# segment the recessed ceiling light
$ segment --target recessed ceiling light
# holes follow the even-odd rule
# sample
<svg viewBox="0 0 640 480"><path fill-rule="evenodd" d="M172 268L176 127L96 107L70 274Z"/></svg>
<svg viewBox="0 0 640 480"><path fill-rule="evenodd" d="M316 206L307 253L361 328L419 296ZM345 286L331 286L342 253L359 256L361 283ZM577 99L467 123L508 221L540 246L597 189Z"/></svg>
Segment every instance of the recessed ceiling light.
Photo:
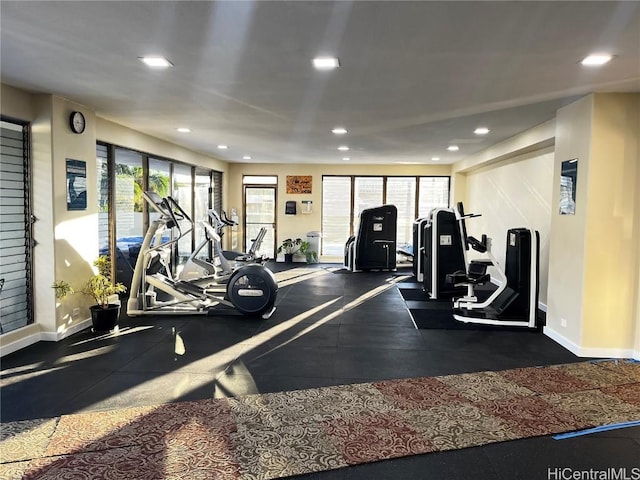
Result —
<svg viewBox="0 0 640 480"><path fill-rule="evenodd" d="M488 128L484 127L479 127L474 130L474 134L479 135L485 135L489 133L490 131Z"/></svg>
<svg viewBox="0 0 640 480"><path fill-rule="evenodd" d="M243 156L243 160L251 160L252 158L252 157L248 155L244 155L246 156Z"/></svg>
<svg viewBox="0 0 640 480"><path fill-rule="evenodd" d="M342 160L345 161L350 161L350 157L343 157Z"/></svg>
<svg viewBox="0 0 640 480"><path fill-rule="evenodd" d="M164 57L158 56L145 56L143 57L139 57L140 60L148 66L152 68L165 68L173 66L173 65L169 60Z"/></svg>
<svg viewBox="0 0 640 480"><path fill-rule="evenodd" d="M612 55L606 54L593 54L584 58L581 62L582 65L587 66L600 66L605 64L609 62L613 58Z"/></svg>
<svg viewBox="0 0 640 480"><path fill-rule="evenodd" d="M347 133L347 129L343 127L337 127L332 129L332 133L333 133L337 135L343 135Z"/></svg>
<svg viewBox="0 0 640 480"><path fill-rule="evenodd" d="M346 146L343 145L338 147L338 150L343 151L348 151L350 147Z"/></svg>
<svg viewBox="0 0 640 480"><path fill-rule="evenodd" d="M176 129L178 130L177 131L181 133L190 133L191 131L192 130L186 127L180 127Z"/></svg>
<svg viewBox="0 0 640 480"><path fill-rule="evenodd" d="M218 147L216 148L223 150L228 149L228 146L226 145L221 144L216 146Z"/></svg>
<svg viewBox="0 0 640 480"><path fill-rule="evenodd" d="M434 161L440 161L440 157L432 157L431 160Z"/></svg>
<svg viewBox="0 0 640 480"><path fill-rule="evenodd" d="M331 70L339 67L340 65L338 58L332 57L317 57L313 59L313 64L316 69L321 70Z"/></svg>
<svg viewBox="0 0 640 480"><path fill-rule="evenodd" d="M451 145L447 147L447 150L450 151L458 151L459 149L460 148L456 145Z"/></svg>

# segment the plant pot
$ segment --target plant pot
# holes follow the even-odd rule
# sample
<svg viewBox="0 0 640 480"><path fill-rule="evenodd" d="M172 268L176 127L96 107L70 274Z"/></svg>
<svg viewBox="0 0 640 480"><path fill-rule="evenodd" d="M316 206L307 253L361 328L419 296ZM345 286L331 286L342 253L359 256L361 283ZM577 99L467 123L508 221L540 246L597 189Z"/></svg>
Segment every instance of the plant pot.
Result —
<svg viewBox="0 0 640 480"><path fill-rule="evenodd" d="M113 330L118 322L120 309L120 305L116 304L109 304L106 309L99 305L94 305L90 307L93 330L100 332Z"/></svg>
<svg viewBox="0 0 640 480"><path fill-rule="evenodd" d="M292 264L293 262L293 254L284 253L284 262L288 264Z"/></svg>

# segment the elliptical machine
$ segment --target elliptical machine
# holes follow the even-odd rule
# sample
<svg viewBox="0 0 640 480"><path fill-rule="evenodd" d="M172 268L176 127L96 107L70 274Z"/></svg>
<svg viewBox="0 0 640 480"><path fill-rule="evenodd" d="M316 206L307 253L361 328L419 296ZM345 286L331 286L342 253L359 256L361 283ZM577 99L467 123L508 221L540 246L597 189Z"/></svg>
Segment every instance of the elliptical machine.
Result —
<svg viewBox="0 0 640 480"><path fill-rule="evenodd" d="M224 251L221 244L222 230L227 226L235 225L235 222L228 220L222 220L215 210L210 210L208 215L214 225L202 220L198 222L204 230L205 236L186 261L178 275L179 280L191 281L203 286L212 283L223 283L233 271L244 265L257 264L263 265L268 259L256 254L267 231L264 226L253 242L249 252L245 253L228 251ZM210 244L212 255L210 259L201 253Z"/></svg>
<svg viewBox="0 0 640 480"><path fill-rule="evenodd" d="M215 273L205 280L192 281L173 278L170 265L171 247L192 230L193 225L188 215L171 196L163 198L153 192L144 192L143 196L151 208L161 215L152 221L144 237L133 275L127 307L127 315L134 316L152 314L206 314L220 304L232 307L246 315L259 315L266 320L273 314L278 287L273 273L262 265L256 264L246 265L234 270ZM165 301L157 300L157 292L161 292L172 299ZM190 225L187 229L182 229L181 222ZM177 230L177 235L172 237L173 230Z"/></svg>
<svg viewBox="0 0 640 480"><path fill-rule="evenodd" d="M255 239L252 240L252 244L247 252L242 252L223 250L220 244L220 254L224 256L227 260L235 262L237 267L243 264L256 263L264 264L268 259L266 256L257 254L267 233L267 227L262 227L259 231ZM224 228L237 226L237 222L229 218L223 210L221 217L213 208L208 214L215 229L221 240L223 238Z"/></svg>

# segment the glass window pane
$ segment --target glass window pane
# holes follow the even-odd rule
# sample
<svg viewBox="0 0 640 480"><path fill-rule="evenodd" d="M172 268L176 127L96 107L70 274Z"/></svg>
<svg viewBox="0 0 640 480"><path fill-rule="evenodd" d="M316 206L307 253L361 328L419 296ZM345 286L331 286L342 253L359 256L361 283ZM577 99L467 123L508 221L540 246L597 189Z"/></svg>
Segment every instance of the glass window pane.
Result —
<svg viewBox="0 0 640 480"><path fill-rule="evenodd" d="M356 177L354 183L354 201L353 232L357 233L359 228L360 213L365 209L377 207L383 205L383 177Z"/></svg>
<svg viewBox="0 0 640 480"><path fill-rule="evenodd" d="M179 164L174 164L172 196L177 201L180 206L189 216L193 217L192 204L192 193L193 189L192 176L192 167L187 165ZM192 253L192 233L184 235L178 242L177 250L177 262L176 266L182 265ZM190 226L184 225L185 230Z"/></svg>
<svg viewBox="0 0 640 480"><path fill-rule="evenodd" d="M447 208L449 205L449 177L420 177L419 182L419 206L418 217L426 217L431 209L436 208Z"/></svg>
<svg viewBox="0 0 640 480"><path fill-rule="evenodd" d="M208 210L211 204L211 175L209 171L196 170L194 193L195 191L194 219L194 227L195 245L197 246L206 241L205 231L199 221L208 221ZM197 256L199 258L206 259L209 255L209 248L204 247L199 252Z"/></svg>
<svg viewBox="0 0 640 480"><path fill-rule="evenodd" d="M365 209L381 206L383 203L383 177L356 177L354 187L354 218L359 216L360 213Z"/></svg>
<svg viewBox="0 0 640 480"><path fill-rule="evenodd" d="M148 189L158 194L159 196L164 197L171 195L170 184L170 162L157 159L151 158L149 159L148 178ZM149 208L149 224L161 215Z"/></svg>
<svg viewBox="0 0 640 480"><path fill-rule="evenodd" d="M322 255L338 255L342 256L344 252L344 246L350 235L350 225L351 181L351 177L328 177L323 177L322 202Z"/></svg>
<svg viewBox="0 0 640 480"><path fill-rule="evenodd" d="M412 231L415 218L415 204L416 182L415 177L389 177L387 181L387 197L385 203L395 205L398 211L397 230L397 243L398 247L403 247L412 245L413 241Z"/></svg>
<svg viewBox="0 0 640 480"><path fill-rule="evenodd" d="M109 182L108 159L108 150L106 145L97 145L96 150L97 186L98 218L98 250L100 255L109 255L109 247L110 243L109 230Z"/></svg>
<svg viewBox="0 0 640 480"><path fill-rule="evenodd" d="M252 176L248 175L243 177L243 184L247 185L252 184L260 184L269 185L273 184L273 185L277 184L278 176Z"/></svg>
<svg viewBox="0 0 640 480"><path fill-rule="evenodd" d="M274 229L276 210L276 187L245 187L245 243L244 252L249 251L253 242L262 227L267 227L267 232L259 250L258 254L266 256L270 258L274 257L275 245L275 234Z"/></svg>
<svg viewBox="0 0 640 480"><path fill-rule="evenodd" d="M143 178L142 155L133 151L117 148L115 152L115 169L116 173L115 186L116 261L116 278L118 282L122 282L129 289L133 272L143 239Z"/></svg>

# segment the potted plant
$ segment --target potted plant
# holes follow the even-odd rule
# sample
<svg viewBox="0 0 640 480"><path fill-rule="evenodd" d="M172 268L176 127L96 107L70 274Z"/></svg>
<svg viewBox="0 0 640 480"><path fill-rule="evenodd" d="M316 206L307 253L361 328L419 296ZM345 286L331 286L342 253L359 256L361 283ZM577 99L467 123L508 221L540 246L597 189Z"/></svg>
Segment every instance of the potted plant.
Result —
<svg viewBox="0 0 640 480"><path fill-rule="evenodd" d="M96 301L96 305L90 307L93 329L96 331L103 331L112 330L116 325L118 320L120 305L108 303L109 297L115 294L125 292L127 287L120 283L112 283L110 276L110 262L108 256L101 256L93 263L98 269L98 273L90 278L85 285L83 292L91 297Z"/></svg>
<svg viewBox="0 0 640 480"><path fill-rule="evenodd" d="M277 253L284 253L285 263L293 263L293 255L300 252L301 247L303 242L301 238L291 239L293 238L286 238L278 248Z"/></svg>
<svg viewBox="0 0 640 480"><path fill-rule="evenodd" d="M62 301L69 295L74 293L74 290L69 283L63 280L53 282L51 286L55 291L55 295L56 299Z"/></svg>
<svg viewBox="0 0 640 480"><path fill-rule="evenodd" d="M311 245L309 241L302 241L300 248L300 253L305 255L306 261L309 264L314 264L318 262L317 252L310 249Z"/></svg>

